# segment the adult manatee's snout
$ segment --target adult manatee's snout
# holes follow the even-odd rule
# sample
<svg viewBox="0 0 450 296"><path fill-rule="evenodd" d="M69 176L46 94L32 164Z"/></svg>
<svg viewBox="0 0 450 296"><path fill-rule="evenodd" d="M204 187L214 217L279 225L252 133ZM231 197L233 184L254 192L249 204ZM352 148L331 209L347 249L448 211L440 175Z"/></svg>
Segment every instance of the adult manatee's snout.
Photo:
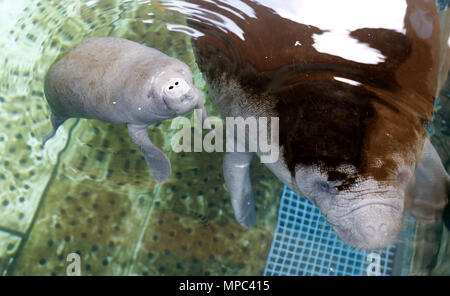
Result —
<svg viewBox="0 0 450 296"><path fill-rule="evenodd" d="M401 229L404 210L408 210L416 220L422 223L436 223L445 220L444 209L447 203L450 179L436 151L430 141L426 139L420 160L415 169L404 165L391 171L392 175L388 175L384 181L377 181L372 179L356 180L352 186L341 191L343 183L342 181L329 181L330 176L310 168L297 170L297 185L307 189L308 196L321 210L326 216L335 231L341 239L353 247L365 249L380 249L394 242Z"/></svg>
<svg viewBox="0 0 450 296"><path fill-rule="evenodd" d="M366 187L364 182L355 187L354 194L347 192L347 198L354 198L343 217L338 218L333 226L337 234L345 241L357 248L368 249L381 249L394 242L398 235L401 229L405 199L405 191L409 182L411 174L405 169L400 169L394 177L391 184L386 186L385 182L367 182ZM329 217L330 221L334 221L334 217ZM369 187L366 189L362 188Z"/></svg>
<svg viewBox="0 0 450 296"><path fill-rule="evenodd" d="M341 239L356 248L369 249L380 249L394 242L401 228L403 212L403 203L404 199L394 192L389 192L378 195L370 196L364 196L364 201L356 202L359 199L356 196L352 206L345 207L345 211L340 207L328 211L327 217L333 228Z"/></svg>
<svg viewBox="0 0 450 296"><path fill-rule="evenodd" d="M364 216L361 223L356 223L356 231L361 238L354 239L354 246L358 248L369 249L380 249L393 242L399 233L401 226L401 220L402 214L398 215L399 211L394 209L395 213L389 212L385 210L386 205L371 205L367 211L369 215Z"/></svg>
<svg viewBox="0 0 450 296"><path fill-rule="evenodd" d="M360 177L352 180L354 169L349 168L341 169L340 174L335 172L341 179L328 172L315 167L299 167L296 172L296 185L304 190L304 195L318 206L325 215L339 237L353 247L365 249L380 249L393 242L399 233L401 228L405 196L405 190L410 174L406 168L399 169L386 180L381 182L373 179Z"/></svg>

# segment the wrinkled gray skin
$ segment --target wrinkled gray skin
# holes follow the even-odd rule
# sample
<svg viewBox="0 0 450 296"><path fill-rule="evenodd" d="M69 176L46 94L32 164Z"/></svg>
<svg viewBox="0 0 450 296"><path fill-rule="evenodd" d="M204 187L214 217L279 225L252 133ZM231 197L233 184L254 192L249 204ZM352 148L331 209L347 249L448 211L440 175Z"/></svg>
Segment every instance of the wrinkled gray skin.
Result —
<svg viewBox="0 0 450 296"><path fill-rule="evenodd" d="M383 248L394 241L400 230L404 207L404 195L410 176L414 176L414 166L399 165L399 175L405 175L393 184L387 184L383 186L372 179L360 179L354 190L336 190L341 181L329 181L326 173L317 166L297 166L295 176L293 176L287 167L282 148L277 162L264 164L283 183L295 192L318 206L339 237L348 244L356 248L371 250ZM250 228L255 222L256 213L250 177L250 164L254 155L261 156L261 151L256 153L244 152L227 152L224 157L223 170L226 187L229 191L235 217L239 224L245 228ZM230 103L230 97L241 100L241 105L248 106L245 90L239 88L238 84L227 81L222 81L217 85L209 85L213 101L224 117L231 116L241 116L245 118L258 114L258 110L249 109L242 110L239 104ZM235 141L240 142L244 148L247 137L235 137ZM341 171L355 171L352 166L338 168ZM271 131L270 122L267 122L267 129L269 134L276 131Z"/></svg>
<svg viewBox="0 0 450 296"><path fill-rule="evenodd" d="M326 184L326 175L322 176L320 171L313 168L298 169L295 181L289 176L289 172L284 166L281 160L275 163L265 164L281 181L296 192L306 197L315 196L312 201L320 207L339 236L344 238L355 247L365 249L376 249L384 247L395 239L401 227L397 222L401 220L404 206L403 199L396 198L395 193L408 188L407 195L411 202L409 210L414 217L423 223L432 223L442 220L442 213L447 202L447 196L450 189L450 180L435 149L427 138L425 143L422 157L415 172L415 177L409 178L395 191L390 188L385 189L393 192L388 198L390 203L380 200L373 199L359 203L349 211L343 206L336 206L331 203L343 200L342 195L346 194L346 198L349 202L358 197L358 191L351 197L348 191L338 196L338 192L331 192L319 186L317 180L323 179ZM237 152L225 154L223 167L225 182L230 194L236 220L244 227L248 228L254 224L256 214L250 178L250 163L254 155L253 153ZM373 186L373 181L368 180L361 182L361 188ZM365 224L357 223L357 221L365 221ZM303 186L301 192L298 185ZM372 194L377 197L375 190ZM380 189L380 194L385 193ZM351 225L356 225L355 230ZM346 229L351 229L351 233Z"/></svg>
<svg viewBox="0 0 450 296"><path fill-rule="evenodd" d="M119 124L126 124L132 140L142 153L147 161L150 172L157 182L164 182L170 177L171 173L170 161L163 152L152 143L148 136L147 128L151 124L198 109L205 121L207 117L202 96L193 84L191 70L186 64L159 51L125 39L108 37L88 39L77 45L55 62L47 73L45 81L45 94L52 111L51 120L54 131L45 138L44 143L53 136L60 125L69 118L83 118L96 119Z"/></svg>

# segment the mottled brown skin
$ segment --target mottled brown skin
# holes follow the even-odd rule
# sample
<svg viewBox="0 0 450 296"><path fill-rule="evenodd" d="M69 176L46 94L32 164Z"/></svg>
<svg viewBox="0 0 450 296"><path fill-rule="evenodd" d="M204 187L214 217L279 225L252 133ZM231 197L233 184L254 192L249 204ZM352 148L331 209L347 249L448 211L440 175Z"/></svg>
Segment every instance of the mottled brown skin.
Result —
<svg viewBox="0 0 450 296"><path fill-rule="evenodd" d="M384 29L366 29L352 32L353 36L379 50L387 57L387 62L376 65L368 65L317 52L312 46L312 33L322 33L320 29L296 23L278 16L265 7L244 1L256 11L258 19L241 19L223 10L219 11L245 30L245 41L235 35L214 31L208 26L197 24L207 35L194 41L197 51L197 61L211 85L224 74L238 81L251 94L255 104L264 106L267 98L278 101L272 113L280 115L281 143L288 149L299 151L298 144L307 149L302 156L289 155L289 167L293 169L296 164L323 161L328 168L350 161L358 167L359 172L373 176L378 180L386 179L386 170L377 169L370 165L374 158L390 154L393 147L408 146L414 149L396 149L414 151L414 156L420 152L427 126L432 117L436 83L439 47L435 46L439 39L438 32L427 40L417 38L410 23L406 23L407 35ZM321 106L329 111L316 114L314 119L298 118L298 114L318 111L306 101L310 97L330 106ZM365 88L354 87L333 80L333 74L362 82ZM325 148L318 150L304 145L313 145L324 140L322 127L331 131ZM320 132L311 131L312 124L320 124L322 116L331 116L337 120L319 128ZM351 116L344 124L339 116L345 117L352 114L345 104L353 106L358 114L357 124ZM411 0L408 4L410 11L417 7L434 5ZM303 136L296 136L298 142L289 135L305 134L302 125L309 128L308 142ZM207 9L214 10L214 4L191 0ZM346 111L339 115L336 110L338 100ZM335 124L343 126L335 129L341 137L332 136ZM291 46L298 40L304 45L300 48ZM390 139L385 138L386 131L394 136ZM397 123L410 122L408 127ZM343 138L348 140L348 146L343 143ZM361 133L360 137L354 136L354 132ZM297 127L293 132L292 123ZM301 97L304 102L297 103ZM395 167L395 161L389 165Z"/></svg>
<svg viewBox="0 0 450 296"><path fill-rule="evenodd" d="M385 57L385 61L377 64L363 64L336 56L319 52L313 46L314 42L313 35L324 33L321 29L284 18L256 1L241 1L254 10L256 17L250 17L224 2L217 1L222 7L202 0L190 0L202 9L202 13L190 15L189 24L205 35L193 40L197 61L210 89L214 103L224 116L278 116L280 120L280 142L283 162L291 174L292 181L282 180L294 190L319 205L343 240L356 247L369 248L383 247L393 239L398 231L401 215L396 213L396 227L392 226L389 238L367 243L350 235L351 225L340 229L339 224L313 194L297 186L296 173L298 169L316 167L327 176L329 182L336 182L337 197L348 196L358 190L359 180L375 180L378 185L373 192L390 185L403 192L419 159L432 115L438 83L437 79L440 61L440 34L435 1L417 0L408 0L404 26L406 30L405 35L393 30L377 28L362 28L351 32L350 36L378 51ZM214 12L229 19L243 31L244 41L230 30L226 33L212 22L205 21L206 17L214 18L217 24L221 20L214 14L209 15L206 11ZM425 11L425 20L433 29L432 34L424 38L422 33L423 25L414 16L418 10ZM335 80L335 75L359 82L359 87ZM402 213L404 196L394 196L398 200L397 211ZM339 168L351 165L357 170L350 173ZM349 203L342 207L351 208L353 204ZM293 46L298 40L302 46Z"/></svg>

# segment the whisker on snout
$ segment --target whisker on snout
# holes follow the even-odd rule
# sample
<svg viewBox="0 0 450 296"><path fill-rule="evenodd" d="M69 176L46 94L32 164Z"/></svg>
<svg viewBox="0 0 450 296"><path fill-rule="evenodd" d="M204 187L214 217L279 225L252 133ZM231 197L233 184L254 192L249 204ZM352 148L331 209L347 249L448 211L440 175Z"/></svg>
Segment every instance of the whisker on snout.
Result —
<svg viewBox="0 0 450 296"><path fill-rule="evenodd" d="M364 190L352 190L351 198L356 199L364 199L364 196L371 195L384 195L389 193L391 191L387 190L379 190L369 191L366 189L362 189Z"/></svg>

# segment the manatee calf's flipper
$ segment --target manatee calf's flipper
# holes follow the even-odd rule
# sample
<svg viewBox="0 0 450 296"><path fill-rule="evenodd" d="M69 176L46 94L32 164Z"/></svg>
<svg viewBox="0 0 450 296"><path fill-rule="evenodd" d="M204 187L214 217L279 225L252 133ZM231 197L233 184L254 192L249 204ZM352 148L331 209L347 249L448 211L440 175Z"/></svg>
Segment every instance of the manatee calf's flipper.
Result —
<svg viewBox="0 0 450 296"><path fill-rule="evenodd" d="M150 172L154 178L158 182L164 182L170 177L171 173L171 165L169 160L164 152L163 152L150 141L148 134L147 125L141 125L127 124L129 134L132 140L144 156L147 162Z"/></svg>
<svg viewBox="0 0 450 296"><path fill-rule="evenodd" d="M53 113L51 115L51 121L53 129L52 132L47 135L43 140L43 146L45 146L46 142L53 137L56 133L56 132L60 125L62 125L68 118L60 116L58 116Z"/></svg>
<svg viewBox="0 0 450 296"><path fill-rule="evenodd" d="M412 215L419 221L425 223L432 223L440 221L442 217L447 227L450 226L449 213L448 197L450 193L450 178L445 169L437 152L429 140L427 139L424 146L421 159L417 166L414 178L407 193L411 199L411 203L410 210Z"/></svg>
<svg viewBox="0 0 450 296"><path fill-rule="evenodd" d="M236 219L244 228L248 228L254 224L256 215L255 204L252 191L250 176L250 165L253 155L252 153L242 152L231 152L225 154L223 166L223 170L226 187L228 188L231 197L231 201Z"/></svg>

